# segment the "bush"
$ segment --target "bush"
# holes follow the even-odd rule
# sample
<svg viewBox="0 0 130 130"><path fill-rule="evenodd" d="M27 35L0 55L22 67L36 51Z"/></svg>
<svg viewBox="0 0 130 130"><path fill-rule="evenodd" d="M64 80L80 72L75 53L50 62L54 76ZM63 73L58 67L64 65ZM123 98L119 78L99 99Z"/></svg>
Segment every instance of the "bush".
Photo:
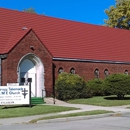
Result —
<svg viewBox="0 0 130 130"><path fill-rule="evenodd" d="M123 95L130 94L130 77L129 75L121 74L113 74L109 76L104 80L104 87L105 91L110 93L112 95L117 95L118 98L122 98L125 96Z"/></svg>
<svg viewBox="0 0 130 130"><path fill-rule="evenodd" d="M96 79L98 78L91 80L87 81L87 83L86 83L88 88L92 91L92 95L95 96L102 96L104 94L103 87L103 80L101 79Z"/></svg>
<svg viewBox="0 0 130 130"><path fill-rule="evenodd" d="M56 95L57 98L61 100L64 100L75 99L89 97L91 95L89 90L87 89L85 81L80 76L75 74L75 75L68 73L63 73L59 74L59 75L55 85Z"/></svg>

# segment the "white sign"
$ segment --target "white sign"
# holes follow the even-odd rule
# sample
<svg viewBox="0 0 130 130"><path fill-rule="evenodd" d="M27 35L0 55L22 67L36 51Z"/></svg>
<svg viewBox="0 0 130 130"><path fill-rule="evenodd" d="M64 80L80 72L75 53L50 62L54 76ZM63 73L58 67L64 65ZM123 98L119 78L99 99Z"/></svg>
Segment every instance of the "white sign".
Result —
<svg viewBox="0 0 130 130"><path fill-rule="evenodd" d="M19 83L7 83L7 86L19 86Z"/></svg>
<svg viewBox="0 0 130 130"><path fill-rule="evenodd" d="M30 91L29 90L29 86L0 86L0 105L7 105L22 104L29 104L29 95Z"/></svg>

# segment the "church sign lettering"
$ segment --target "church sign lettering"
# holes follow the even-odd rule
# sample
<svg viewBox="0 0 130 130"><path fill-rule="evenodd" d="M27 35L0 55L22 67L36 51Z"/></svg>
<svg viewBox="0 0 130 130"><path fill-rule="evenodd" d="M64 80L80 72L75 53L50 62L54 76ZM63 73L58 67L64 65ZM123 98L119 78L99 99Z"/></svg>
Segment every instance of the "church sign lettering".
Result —
<svg viewBox="0 0 130 130"><path fill-rule="evenodd" d="M30 95L29 86L0 86L0 105L7 105L22 104L29 104L30 99L29 96Z"/></svg>

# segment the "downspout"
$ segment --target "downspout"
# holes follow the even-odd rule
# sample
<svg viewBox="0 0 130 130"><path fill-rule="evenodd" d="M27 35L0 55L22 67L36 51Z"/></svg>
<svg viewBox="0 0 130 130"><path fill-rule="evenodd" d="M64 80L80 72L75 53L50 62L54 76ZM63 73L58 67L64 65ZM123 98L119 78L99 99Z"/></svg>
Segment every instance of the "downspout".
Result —
<svg viewBox="0 0 130 130"><path fill-rule="evenodd" d="M53 75L52 73L53 77L53 87L52 85L53 89L53 104L55 104L55 97L56 99L55 94L55 66L52 62L52 71Z"/></svg>

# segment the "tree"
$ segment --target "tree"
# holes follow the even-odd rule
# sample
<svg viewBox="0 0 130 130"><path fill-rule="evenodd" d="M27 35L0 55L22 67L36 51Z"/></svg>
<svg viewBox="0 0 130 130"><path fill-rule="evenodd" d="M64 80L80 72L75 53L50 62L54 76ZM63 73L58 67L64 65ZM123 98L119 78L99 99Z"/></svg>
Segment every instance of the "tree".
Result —
<svg viewBox="0 0 130 130"><path fill-rule="evenodd" d="M36 12L34 8L31 7L27 9L22 10L25 12L32 13L36 14Z"/></svg>
<svg viewBox="0 0 130 130"><path fill-rule="evenodd" d="M130 0L116 0L116 5L114 6L110 6L110 8L105 10L106 15L108 16L108 20L104 20L104 21L106 25L107 26L117 28L125 29L129 30L130 28Z"/></svg>

